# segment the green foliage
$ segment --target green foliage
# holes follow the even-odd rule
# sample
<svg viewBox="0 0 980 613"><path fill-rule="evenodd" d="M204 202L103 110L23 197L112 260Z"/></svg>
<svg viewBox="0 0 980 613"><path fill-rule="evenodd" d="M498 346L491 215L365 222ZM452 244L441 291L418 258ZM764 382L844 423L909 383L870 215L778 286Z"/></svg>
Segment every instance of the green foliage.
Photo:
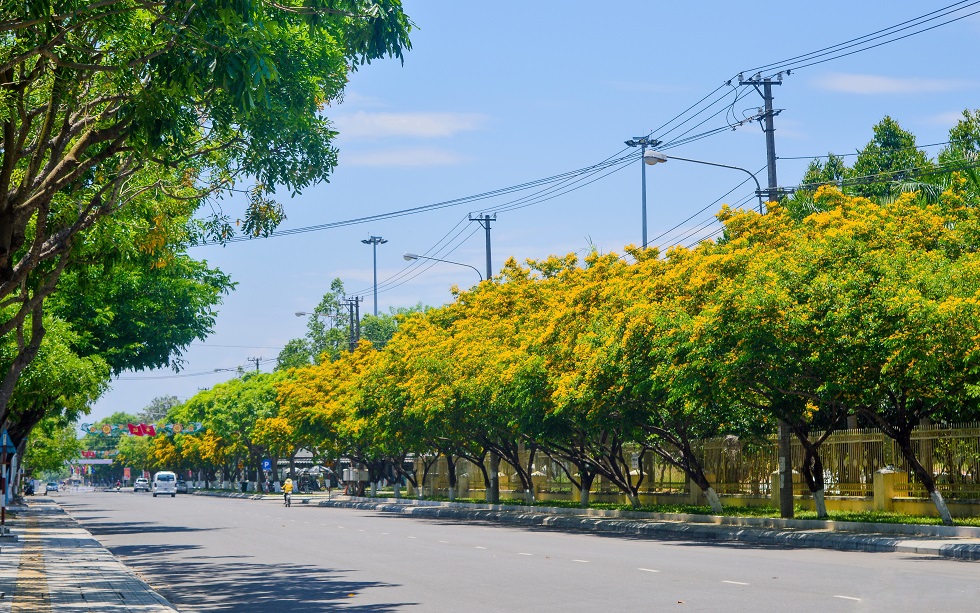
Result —
<svg viewBox="0 0 980 613"><path fill-rule="evenodd" d="M65 474L66 470L66 463L80 457L81 443L75 435L73 424L67 422L62 418L48 418L41 421L33 431L28 443L24 463L25 473L34 476L38 476L44 473Z"/></svg>

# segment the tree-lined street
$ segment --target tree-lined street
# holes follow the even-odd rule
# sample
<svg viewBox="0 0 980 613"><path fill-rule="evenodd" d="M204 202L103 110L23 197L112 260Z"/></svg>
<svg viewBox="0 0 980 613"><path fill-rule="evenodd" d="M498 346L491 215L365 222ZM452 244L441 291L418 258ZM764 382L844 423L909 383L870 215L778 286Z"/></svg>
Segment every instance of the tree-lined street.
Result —
<svg viewBox="0 0 980 613"><path fill-rule="evenodd" d="M295 505L288 509L275 502L188 496L161 499L126 493L59 493L58 500L92 534L182 611L301 611L306 610L395 611L538 610L593 611L603 606L627 610L757 611L791 607L793 611L972 610L980 594L974 565L922 556L747 547L743 545L644 540L386 516L376 513Z"/></svg>

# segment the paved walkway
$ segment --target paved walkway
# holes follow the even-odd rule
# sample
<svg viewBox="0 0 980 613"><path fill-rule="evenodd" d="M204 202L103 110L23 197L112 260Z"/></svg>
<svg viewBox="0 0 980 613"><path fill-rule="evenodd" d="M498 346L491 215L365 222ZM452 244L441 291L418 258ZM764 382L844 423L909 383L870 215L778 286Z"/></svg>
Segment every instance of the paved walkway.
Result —
<svg viewBox="0 0 980 613"><path fill-rule="evenodd" d="M17 540L0 543L0 613L95 612L145 612L176 611L170 604L117 559L52 500L35 498L27 500L27 506L14 509L16 518L8 522Z"/></svg>

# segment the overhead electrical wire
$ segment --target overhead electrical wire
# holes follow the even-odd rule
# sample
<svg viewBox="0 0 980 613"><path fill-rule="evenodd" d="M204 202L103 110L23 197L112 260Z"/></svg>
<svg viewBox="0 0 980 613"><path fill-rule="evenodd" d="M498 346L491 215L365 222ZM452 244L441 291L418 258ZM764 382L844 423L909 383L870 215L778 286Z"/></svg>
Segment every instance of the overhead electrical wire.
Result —
<svg viewBox="0 0 980 613"><path fill-rule="evenodd" d="M186 378L211 375L228 372L248 371L255 363L253 360L248 366L243 365L227 368L218 368L208 371L204 371L192 373L179 373L171 375L149 376L124 376L117 377L117 380L128 381L137 381L156 380ZM258 364L266 364L277 361L276 358L259 360Z"/></svg>
<svg viewBox="0 0 980 613"><path fill-rule="evenodd" d="M980 9L964 14L958 15L946 21L899 36L894 35L925 25L930 22L950 16L980 4L980 0L957 2L944 7L871 33L804 54L745 70L744 73L796 70L842 58L905 39L949 24L979 13ZM883 39L888 39L874 44L868 44ZM841 53L849 49L853 50Z"/></svg>

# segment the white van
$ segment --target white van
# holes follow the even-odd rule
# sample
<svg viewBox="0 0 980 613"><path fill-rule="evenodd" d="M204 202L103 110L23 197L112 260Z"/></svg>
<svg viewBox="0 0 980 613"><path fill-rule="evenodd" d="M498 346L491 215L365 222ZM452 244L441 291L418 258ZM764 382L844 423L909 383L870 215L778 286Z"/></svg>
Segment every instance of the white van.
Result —
<svg viewBox="0 0 980 613"><path fill-rule="evenodd" d="M177 479L175 473L170 471L159 471L154 474L152 484L152 493L154 498L159 494L168 494L172 497L176 497L176 483Z"/></svg>

